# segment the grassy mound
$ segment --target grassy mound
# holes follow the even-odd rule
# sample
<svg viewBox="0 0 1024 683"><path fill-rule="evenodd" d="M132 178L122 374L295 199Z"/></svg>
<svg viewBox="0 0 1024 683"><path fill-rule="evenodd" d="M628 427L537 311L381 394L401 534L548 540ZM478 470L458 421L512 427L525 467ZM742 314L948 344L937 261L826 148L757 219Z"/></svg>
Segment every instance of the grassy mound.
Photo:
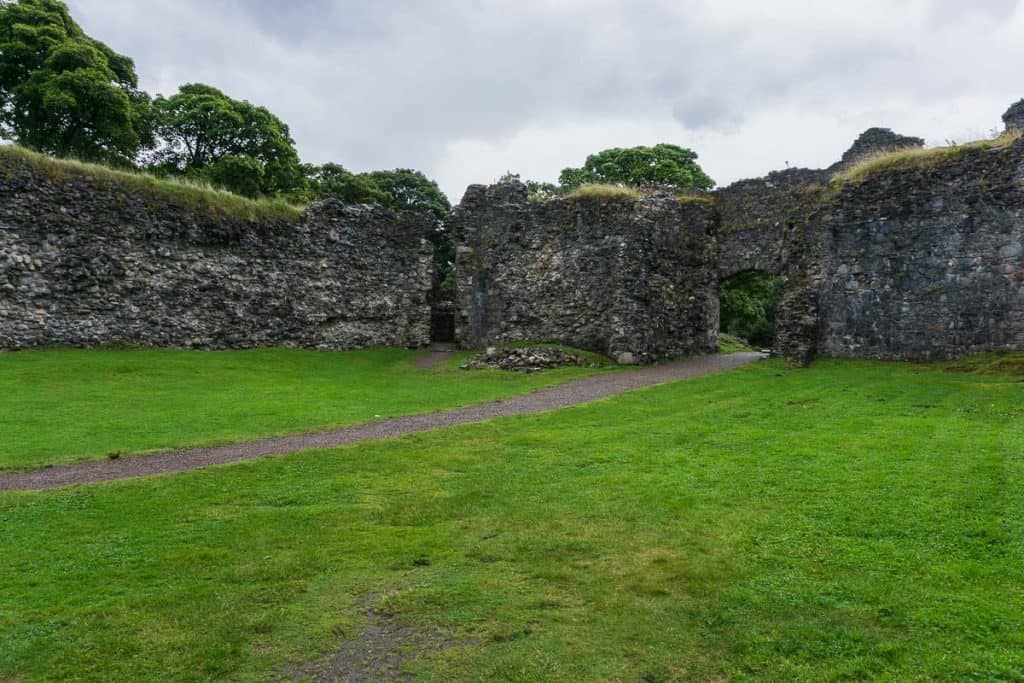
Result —
<svg viewBox="0 0 1024 683"><path fill-rule="evenodd" d="M753 347L743 339L726 333L719 333L719 345L720 353L727 353L748 352L760 350Z"/></svg>
<svg viewBox="0 0 1024 683"><path fill-rule="evenodd" d="M105 166L66 159L59 159L34 152L18 145L0 145L0 164L7 165L14 163L26 164L40 174L59 182L79 178L86 178L96 183L123 189L156 199L163 200L185 207L200 213L209 213L253 220L264 218L277 219L296 219L303 213L304 207L291 204L283 200L271 199L250 199L200 183L184 179L163 179L149 174L115 169Z"/></svg>

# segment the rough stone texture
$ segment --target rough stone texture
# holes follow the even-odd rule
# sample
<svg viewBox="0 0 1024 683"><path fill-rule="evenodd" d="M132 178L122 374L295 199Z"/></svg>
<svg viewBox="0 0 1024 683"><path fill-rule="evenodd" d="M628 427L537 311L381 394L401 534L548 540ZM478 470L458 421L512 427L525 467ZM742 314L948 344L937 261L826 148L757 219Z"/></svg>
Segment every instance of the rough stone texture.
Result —
<svg viewBox="0 0 1024 683"><path fill-rule="evenodd" d="M713 193L715 208L719 217L717 265L720 280L744 271L759 270L780 274L787 272L791 253L790 242L793 238L794 226L802 224L813 209L830 177L830 172L804 169L790 169L772 173L764 178L740 181Z"/></svg>
<svg viewBox="0 0 1024 683"><path fill-rule="evenodd" d="M431 249L424 237L432 226L413 216L398 217L383 209L327 202L314 206L299 219L269 218L253 220L216 214L119 186L116 182L79 173L49 175L22 161L0 158L0 348L9 349L55 345L84 347L123 343L150 346L218 349L269 346L298 346L325 349L344 349L374 345L418 347L429 343L430 310L427 301L431 280Z"/></svg>
<svg viewBox="0 0 1024 683"><path fill-rule="evenodd" d="M1011 105L1009 109L1003 114L1002 119L1008 131L1015 130L1020 131L1024 131L1024 98Z"/></svg>
<svg viewBox="0 0 1024 683"><path fill-rule="evenodd" d="M911 162L899 168L877 171L856 182L833 184L832 174L846 166L843 161L824 171L793 170L735 184L714 193L720 217L718 266L721 277L754 268L782 275L786 286L776 317L776 348L791 361L803 365L819 354L844 357L919 360L949 359L973 353L1024 348L1024 143L1019 141L1002 149L962 149L959 153ZM866 133L843 159L856 159L869 146Z"/></svg>
<svg viewBox="0 0 1024 683"><path fill-rule="evenodd" d="M867 130L859 136L850 149L845 153L837 166L846 166L873 154L896 151L902 149L923 147L925 142L922 138L900 135L887 128L879 128L875 127ZM835 165L832 170L837 170Z"/></svg>
<svg viewBox="0 0 1024 683"><path fill-rule="evenodd" d="M1024 138L992 150L973 146L911 159L839 184L833 174L872 152L920 145L921 140L871 128L832 168L822 170L790 169L690 198L662 196L559 199L533 204L518 181L470 188L450 223L463 242L457 254L456 336L463 346L479 348L514 341L557 342L609 355L626 364L716 350L718 330L718 287L723 278L752 268L778 273L786 284L776 321L776 346L791 362L806 363L816 355L917 360L947 359L978 352L1024 349ZM370 345L423 346L430 341L430 221L377 208L320 204L299 219L230 217L181 205L84 174L46 175L5 156L0 164L0 349L53 345L92 346L111 343L212 348L283 345L338 349ZM1023 100L1004 116L1009 129L1023 129Z"/></svg>
<svg viewBox="0 0 1024 683"><path fill-rule="evenodd" d="M584 366L589 364L581 355L571 353L557 347L523 347L499 349L492 347L459 367L466 370L495 369L528 373L568 366Z"/></svg>
<svg viewBox="0 0 1024 683"><path fill-rule="evenodd" d="M922 360L947 359L974 353L1024 348L1024 144L1020 141L1005 148L967 150L954 157L901 170L881 171L826 198L814 220L821 226L823 243L820 352L829 356Z"/></svg>
<svg viewBox="0 0 1024 683"><path fill-rule="evenodd" d="M718 308L714 268L714 211L705 197L680 201L673 197L558 199L538 204L528 201L524 184L507 182L489 187L471 186L451 221L462 242L456 262L457 337L463 346L477 348L508 342L530 340L560 343L609 355L622 363L637 363L714 350L717 346Z"/></svg>
<svg viewBox="0 0 1024 683"><path fill-rule="evenodd" d="M781 275L786 287L776 315L776 348L793 363L806 364L817 354L846 357L917 360L951 359L973 353L1024 349L1024 138L999 149L967 148L917 159L843 183L832 181L835 173L872 152L921 146L921 139L897 135L886 129L870 129L832 168L821 170L792 169L733 184L686 206L670 199L554 201L534 206L526 202L524 189L515 185L470 188L456 222L466 241L457 265L462 344L475 347L519 339L560 342L638 362L705 350L717 343L717 287L721 279L754 268ZM1010 128L1024 110L1024 100L1007 113Z"/></svg>

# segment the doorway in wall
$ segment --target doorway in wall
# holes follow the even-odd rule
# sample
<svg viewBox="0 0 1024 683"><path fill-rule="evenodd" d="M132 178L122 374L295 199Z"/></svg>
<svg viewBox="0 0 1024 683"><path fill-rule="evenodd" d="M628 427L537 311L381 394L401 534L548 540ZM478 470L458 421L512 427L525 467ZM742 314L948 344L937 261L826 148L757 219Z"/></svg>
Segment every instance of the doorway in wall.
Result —
<svg viewBox="0 0 1024 683"><path fill-rule="evenodd" d="M762 270L749 270L732 275L721 282L720 291L720 336L727 335L736 338L757 349L773 349L775 333L775 314L783 292L783 279L777 275Z"/></svg>
<svg viewBox="0 0 1024 683"><path fill-rule="evenodd" d="M431 331L430 335L432 344L455 344L455 304L448 302L444 302L433 305L431 313Z"/></svg>

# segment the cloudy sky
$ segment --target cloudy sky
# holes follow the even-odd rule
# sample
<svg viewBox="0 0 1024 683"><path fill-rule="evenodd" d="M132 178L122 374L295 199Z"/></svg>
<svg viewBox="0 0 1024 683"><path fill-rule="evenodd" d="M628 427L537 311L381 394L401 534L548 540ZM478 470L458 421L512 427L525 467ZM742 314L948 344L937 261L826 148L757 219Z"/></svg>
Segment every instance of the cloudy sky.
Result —
<svg viewBox="0 0 1024 683"><path fill-rule="evenodd" d="M824 167L836 161L860 131L877 124L926 138L931 145L985 137L1001 125L1000 116L1010 103L1024 96L1024 2L989 0L497 0L68 0L74 16L88 32L135 59L145 89L169 95L185 82L205 82L271 109L289 124L305 161L336 161L354 170L413 166L429 174L456 202L469 183L493 181L508 170L533 179L554 180L563 166L581 164L587 154L608 147L670 142L695 149L704 168L721 184L789 165Z"/></svg>

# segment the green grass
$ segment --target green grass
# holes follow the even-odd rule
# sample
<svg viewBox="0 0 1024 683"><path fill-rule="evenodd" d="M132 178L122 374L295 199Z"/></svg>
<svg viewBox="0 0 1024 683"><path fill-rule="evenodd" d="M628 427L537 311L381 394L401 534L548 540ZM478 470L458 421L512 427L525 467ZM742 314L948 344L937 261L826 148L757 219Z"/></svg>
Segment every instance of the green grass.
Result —
<svg viewBox="0 0 1024 683"><path fill-rule="evenodd" d="M217 353L157 350L105 351L57 350L0 354L0 470L37 468L41 466L172 447L217 443L366 422L378 418L433 411L490 400L542 387L594 372L576 367L529 375L496 371L462 371L454 361L429 370L415 368L413 362L422 352L380 349L337 353L277 349Z"/></svg>
<svg viewBox="0 0 1024 683"><path fill-rule="evenodd" d="M728 680L1022 680L1024 671L1024 384L1018 376L968 374L894 363L822 361L801 372L770 360L727 374L676 383L546 415L517 417L403 438L140 481L50 492L0 494L0 680L273 680L291 663L315 659L361 631L367 602L415 627L448 633L460 646L408 665L421 680L605 681Z"/></svg>
<svg viewBox="0 0 1024 683"><path fill-rule="evenodd" d="M749 352L756 350L752 346L743 339L726 333L719 333L719 353L726 353Z"/></svg>
<svg viewBox="0 0 1024 683"><path fill-rule="evenodd" d="M1001 353L977 355L946 364L945 368L951 372L964 372L984 374L1001 374L1024 375L1024 353L1013 352L1011 353Z"/></svg>
<svg viewBox="0 0 1024 683"><path fill-rule="evenodd" d="M564 200L595 199L610 200L639 201L643 196L636 188L620 185L608 184L584 184L563 195L557 199Z"/></svg>
<svg viewBox="0 0 1024 683"><path fill-rule="evenodd" d="M676 200L681 203L686 204L698 204L713 207L715 206L715 199L708 191L686 190L676 195Z"/></svg>
<svg viewBox="0 0 1024 683"><path fill-rule="evenodd" d="M1021 131L1007 131L997 137L942 147L925 148L911 147L868 155L836 174L832 179L833 184L838 186L860 183L884 171L924 168L958 160L965 154L975 151L1006 147L1016 143L1021 137Z"/></svg>
<svg viewBox="0 0 1024 683"><path fill-rule="evenodd" d="M145 173L115 169L110 167L68 159L60 159L41 154L16 145L6 144L0 146L0 164L22 163L27 164L37 172L58 181L79 177L84 177L105 185L111 185L150 197L164 199L201 213L224 215L252 220L264 218L287 220L296 220L306 208L278 199L251 199L195 181L184 179L164 179Z"/></svg>

